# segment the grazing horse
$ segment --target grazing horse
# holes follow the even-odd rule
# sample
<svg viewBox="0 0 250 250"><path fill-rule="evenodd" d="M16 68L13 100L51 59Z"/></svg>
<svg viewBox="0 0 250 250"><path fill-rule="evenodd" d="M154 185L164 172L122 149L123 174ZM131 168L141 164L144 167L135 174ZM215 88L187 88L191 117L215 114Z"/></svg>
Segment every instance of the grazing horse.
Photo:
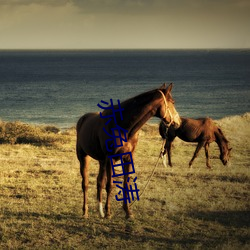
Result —
<svg viewBox="0 0 250 250"><path fill-rule="evenodd" d="M220 159L224 165L228 164L231 148L228 147L228 141L223 134L221 129L215 125L212 119L208 118L193 119L181 117L181 124L177 130L172 125L168 129L162 121L159 126L159 132L162 138L167 140L164 147L164 151L162 152L162 156L165 156L167 151L168 157L168 163L172 168L171 155L171 149L172 143L177 135L182 141L191 142L198 142L197 147L191 160L189 163L189 167L191 167L195 158L196 158L201 148L204 146L205 150L206 160L206 164L207 168L211 168L209 161L209 144L214 141L218 144L220 151ZM163 162L166 167L166 161L165 157L164 158Z"/></svg>
<svg viewBox="0 0 250 250"><path fill-rule="evenodd" d="M167 87L164 83L160 88L144 93L120 103L120 106L123 110L122 114L123 120L115 111L116 125L112 119L108 124L108 118L101 118L99 113L88 113L81 117L77 124L77 139L76 150L78 159L80 163L80 172L82 176L83 202L83 213L84 217L88 217L88 207L87 203L88 195L88 180L89 164L91 157L99 161L99 173L97 179L97 195L99 211L101 217L104 217L102 205L102 190L106 182L106 188L107 196L105 208L105 217L110 218L110 196L113 182L112 179L112 171L111 160L114 164L118 159L109 158L107 156L131 152L132 157L138 140L138 130L145 124L147 120L154 116L161 118L164 123L169 123L176 127L180 126L180 118L174 106L174 101L171 96L172 84ZM117 125L128 131L122 134L123 139L127 135L127 140L122 146L114 148L110 153L107 149L105 141L111 138L105 133L103 127L110 134L112 134L111 129ZM130 157L124 156L122 159L124 163L124 172L127 173L131 172L132 167ZM123 207L126 213L127 218L132 217L132 213L126 201L123 201ZM111 110L106 109L102 112L102 116L107 116L111 115ZM127 182L128 174L124 176L124 189L126 186ZM117 104L114 108L115 109L119 108ZM125 192L126 197L130 194Z"/></svg>

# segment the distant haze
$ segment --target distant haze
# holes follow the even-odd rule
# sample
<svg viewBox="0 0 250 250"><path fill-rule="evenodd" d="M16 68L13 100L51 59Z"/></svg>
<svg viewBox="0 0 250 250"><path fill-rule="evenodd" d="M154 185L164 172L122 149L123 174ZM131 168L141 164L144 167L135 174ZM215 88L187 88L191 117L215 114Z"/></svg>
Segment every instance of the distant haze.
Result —
<svg viewBox="0 0 250 250"><path fill-rule="evenodd" d="M250 48L250 0L244 0L42 0L0 0L0 49L134 49L142 49L149 48L153 49L192 48Z"/></svg>

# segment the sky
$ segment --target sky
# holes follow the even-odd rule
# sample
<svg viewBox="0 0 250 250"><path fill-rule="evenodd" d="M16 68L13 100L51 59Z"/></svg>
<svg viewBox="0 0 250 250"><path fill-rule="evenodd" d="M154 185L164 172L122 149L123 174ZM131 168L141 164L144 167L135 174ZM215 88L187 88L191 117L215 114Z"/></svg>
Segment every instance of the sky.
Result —
<svg viewBox="0 0 250 250"><path fill-rule="evenodd" d="M0 0L0 49L191 49L214 48L220 49L227 48L250 48L250 0L245 0Z"/></svg>

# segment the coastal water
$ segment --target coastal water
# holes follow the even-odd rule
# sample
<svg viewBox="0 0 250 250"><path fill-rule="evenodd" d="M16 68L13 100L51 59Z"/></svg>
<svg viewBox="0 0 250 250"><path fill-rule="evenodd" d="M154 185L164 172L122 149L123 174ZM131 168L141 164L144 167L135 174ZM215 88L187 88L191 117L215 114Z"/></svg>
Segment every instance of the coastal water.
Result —
<svg viewBox="0 0 250 250"><path fill-rule="evenodd" d="M207 116L217 119L227 116L241 114L250 111L250 50L157 50L153 51L142 50L118 51L108 50L104 51L0 51L0 119L7 121L19 120L25 122L39 124L53 124L63 128L73 126L82 114L92 111L102 111L96 106L101 100L108 101L112 99L121 101L151 89L159 87L163 82L174 82L173 95L176 107L181 116L197 118ZM158 122L154 118L151 122Z"/></svg>

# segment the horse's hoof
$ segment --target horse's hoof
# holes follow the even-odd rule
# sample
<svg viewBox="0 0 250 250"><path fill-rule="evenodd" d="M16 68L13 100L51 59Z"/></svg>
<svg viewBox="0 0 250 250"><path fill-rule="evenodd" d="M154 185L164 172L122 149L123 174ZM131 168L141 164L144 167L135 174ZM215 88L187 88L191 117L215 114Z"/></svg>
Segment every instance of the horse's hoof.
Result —
<svg viewBox="0 0 250 250"><path fill-rule="evenodd" d="M107 219L111 219L111 215L110 214L106 214L105 217Z"/></svg>
<svg viewBox="0 0 250 250"><path fill-rule="evenodd" d="M88 217L88 214L83 214L83 218L86 219L88 219L89 215Z"/></svg>
<svg viewBox="0 0 250 250"><path fill-rule="evenodd" d="M132 214L127 214L125 217L127 220L132 221L134 220L134 215Z"/></svg>
<svg viewBox="0 0 250 250"><path fill-rule="evenodd" d="M103 218L105 217L103 210L102 203L98 203L98 208L100 217Z"/></svg>
<svg viewBox="0 0 250 250"><path fill-rule="evenodd" d="M164 167L168 168L167 167L167 163L166 156L165 154L162 158L163 159L163 163Z"/></svg>

